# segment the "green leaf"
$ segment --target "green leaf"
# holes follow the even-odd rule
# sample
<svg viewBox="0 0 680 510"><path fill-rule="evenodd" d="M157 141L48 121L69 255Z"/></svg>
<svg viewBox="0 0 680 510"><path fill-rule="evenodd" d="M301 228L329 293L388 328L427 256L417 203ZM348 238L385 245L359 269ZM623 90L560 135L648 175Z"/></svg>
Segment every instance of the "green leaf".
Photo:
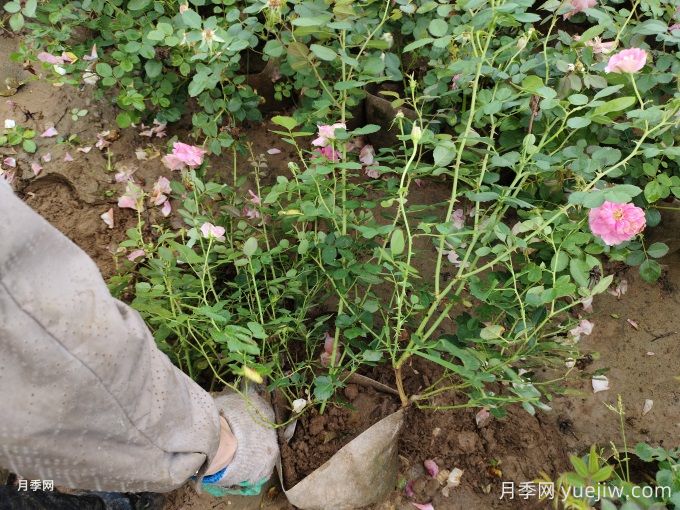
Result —
<svg viewBox="0 0 680 510"><path fill-rule="evenodd" d="M273 123L283 127L291 131L299 124L294 118L286 116L275 116L271 119Z"/></svg>
<svg viewBox="0 0 680 510"><path fill-rule="evenodd" d="M664 243L659 242L655 242L647 248L647 254L651 257L656 258L660 258L667 254L670 248Z"/></svg>
<svg viewBox="0 0 680 510"><path fill-rule="evenodd" d="M201 29L202 25L202 18L198 13L191 9L187 9L187 10L183 12L181 16L184 23L189 27L195 29Z"/></svg>
<svg viewBox="0 0 680 510"><path fill-rule="evenodd" d="M102 62L98 63L97 62L95 69L97 73L98 74L102 77L107 77L112 76L112 69L110 65L106 63Z"/></svg>
<svg viewBox="0 0 680 510"><path fill-rule="evenodd" d="M573 129L579 129L587 126L591 124L591 120L587 118L583 117L573 117L568 119L567 126Z"/></svg>
<svg viewBox="0 0 680 510"><path fill-rule="evenodd" d="M33 140L28 140L28 139L23 141L22 146L25 151L29 153L35 153L37 149L37 145L36 144Z"/></svg>
<svg viewBox="0 0 680 510"><path fill-rule="evenodd" d="M37 0L27 0L22 10L22 13L27 17L31 18L35 16L37 5Z"/></svg>
<svg viewBox="0 0 680 510"><path fill-rule="evenodd" d="M403 52L406 53L414 50L431 43L435 40L431 38L423 38L415 41L409 44L404 47Z"/></svg>
<svg viewBox="0 0 680 510"><path fill-rule="evenodd" d="M255 237L251 237L246 240L243 246L243 252L245 256L249 258L253 256L257 250L258 246L258 242Z"/></svg>
<svg viewBox="0 0 680 510"><path fill-rule="evenodd" d="M13 31L19 31L23 28L24 24L24 18L22 14L20 13L16 13L11 16L9 20L9 24Z"/></svg>
<svg viewBox="0 0 680 510"><path fill-rule="evenodd" d="M117 125L121 128L125 128L129 127L132 123L132 120L128 112L121 112L116 118Z"/></svg>
<svg viewBox="0 0 680 510"><path fill-rule="evenodd" d="M395 255L399 255L404 252L405 247L405 243L403 231L399 227L393 231L391 238L390 245L390 250L393 256Z"/></svg>
<svg viewBox="0 0 680 510"><path fill-rule="evenodd" d="M567 253L563 251L554 254L551 261L550 267L551 271L555 272L559 272L564 270L568 266L569 262L569 257Z"/></svg>
<svg viewBox="0 0 680 510"><path fill-rule="evenodd" d="M160 75L163 68L162 63L156 60L148 60L145 64L144 68L148 77L150 78L154 78Z"/></svg>
<svg viewBox="0 0 680 510"><path fill-rule="evenodd" d="M16 13L20 11L21 10L21 6L19 2L11 1L12 2L8 2L4 5L4 9L9 13Z"/></svg>
<svg viewBox="0 0 680 510"><path fill-rule="evenodd" d="M332 49L327 47L316 44L311 44L310 48L313 54L320 59L326 61L331 61L335 60L338 56L336 52Z"/></svg>
<svg viewBox="0 0 680 510"><path fill-rule="evenodd" d="M636 98L632 96L627 96L618 98L608 101L601 105L595 108L593 112L594 115L605 115L614 112L618 112L623 110L631 106L636 103Z"/></svg>
<svg viewBox="0 0 680 510"><path fill-rule="evenodd" d="M639 268L639 272L641 276L646 282L651 283L657 281L661 274L661 267L657 261L647 259L641 264Z"/></svg>
<svg viewBox="0 0 680 510"><path fill-rule="evenodd" d="M448 28L448 23L442 19L436 18L429 23L428 30L432 36L437 37L442 37L447 34Z"/></svg>
<svg viewBox="0 0 680 510"><path fill-rule="evenodd" d="M352 133L353 136L360 136L370 134L377 132L381 129L379 125L372 124L368 124L360 128L353 130Z"/></svg>
<svg viewBox="0 0 680 510"><path fill-rule="evenodd" d="M445 167L450 164L453 160L456 154L455 145L446 145L442 144L436 146L433 152L434 164L440 167Z"/></svg>
<svg viewBox="0 0 680 510"><path fill-rule="evenodd" d="M127 5L128 9L133 11L142 10L146 8L151 2L151 0L130 0Z"/></svg>

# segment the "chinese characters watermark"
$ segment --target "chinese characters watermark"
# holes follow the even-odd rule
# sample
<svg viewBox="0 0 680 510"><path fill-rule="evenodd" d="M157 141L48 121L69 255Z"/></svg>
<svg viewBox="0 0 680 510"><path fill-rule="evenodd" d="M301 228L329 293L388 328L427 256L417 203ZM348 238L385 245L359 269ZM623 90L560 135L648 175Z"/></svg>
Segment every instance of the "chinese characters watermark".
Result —
<svg viewBox="0 0 680 510"><path fill-rule="evenodd" d="M54 484L53 480L33 480L19 479L18 482L18 491L29 491L27 490L35 491L39 490L48 491L54 491Z"/></svg>
<svg viewBox="0 0 680 510"><path fill-rule="evenodd" d="M571 497L580 499L585 498L598 501L604 498L609 499L620 499L623 495L623 488L606 484L598 484L594 486L575 487L569 486L561 486L557 492L553 482L545 481L515 483L511 481L502 481L500 499L524 499L535 498L553 500L557 497L564 501ZM632 486L630 495L634 498L656 498L667 499L673 494L670 486Z"/></svg>

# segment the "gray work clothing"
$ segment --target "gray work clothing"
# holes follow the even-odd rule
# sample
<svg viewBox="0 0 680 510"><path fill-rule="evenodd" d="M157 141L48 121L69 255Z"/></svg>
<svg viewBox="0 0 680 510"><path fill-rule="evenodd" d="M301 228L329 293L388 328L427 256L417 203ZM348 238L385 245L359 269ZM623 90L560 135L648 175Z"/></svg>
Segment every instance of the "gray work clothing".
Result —
<svg viewBox="0 0 680 510"><path fill-rule="evenodd" d="M208 463L217 450L219 439L219 413L212 397L180 371L157 348L153 338L138 313L111 296L93 260L14 195L8 185L0 178L0 465L30 479L54 480L55 485L110 491L168 491L178 487Z"/></svg>

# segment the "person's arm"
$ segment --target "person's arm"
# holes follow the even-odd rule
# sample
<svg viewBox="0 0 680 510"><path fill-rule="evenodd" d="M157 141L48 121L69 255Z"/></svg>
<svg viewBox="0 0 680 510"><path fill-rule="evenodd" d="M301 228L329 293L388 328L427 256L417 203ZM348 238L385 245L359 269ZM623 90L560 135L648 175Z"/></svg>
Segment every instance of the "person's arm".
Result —
<svg viewBox="0 0 680 510"><path fill-rule="evenodd" d="M111 296L93 260L16 197L8 186L0 182L0 403L0 465L31 479L51 479L56 484L84 489L127 491L166 491L176 488L207 465L219 448L220 424L218 410L211 396L170 363L169 359L157 349L153 338L138 313Z"/></svg>

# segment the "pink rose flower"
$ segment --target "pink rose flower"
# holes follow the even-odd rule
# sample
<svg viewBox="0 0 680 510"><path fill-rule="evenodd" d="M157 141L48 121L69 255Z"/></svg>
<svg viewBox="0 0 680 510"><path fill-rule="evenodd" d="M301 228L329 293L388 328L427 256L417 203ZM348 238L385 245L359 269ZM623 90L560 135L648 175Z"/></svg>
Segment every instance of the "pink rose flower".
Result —
<svg viewBox="0 0 680 510"><path fill-rule="evenodd" d="M597 3L597 0L571 0L570 5L571 3L571 10L564 14L564 19L567 19L578 13L585 11L586 9L594 7Z"/></svg>
<svg viewBox="0 0 680 510"><path fill-rule="evenodd" d="M325 147L331 144L331 141L335 139L335 129L346 129L346 125L343 123L335 123L331 125L322 125L318 126L318 137L312 141L312 145L321 147Z"/></svg>
<svg viewBox="0 0 680 510"><path fill-rule="evenodd" d="M601 206L591 209L589 213L589 225L592 233L600 238L608 245L612 246L620 244L631 239L644 230L646 223L645 214L642 209L632 204L618 204L613 202L605 201Z"/></svg>
<svg viewBox="0 0 680 510"><path fill-rule="evenodd" d="M187 166L191 168L196 168L202 164L206 151L201 148L180 142L174 142L172 153L165 156L162 159L163 164L168 168L172 170L180 170Z"/></svg>
<svg viewBox="0 0 680 510"><path fill-rule="evenodd" d="M631 48L629 49L625 49L612 56L609 60L605 69L605 73L634 73L639 71L645 66L647 58L647 54L645 50L638 48Z"/></svg>
<svg viewBox="0 0 680 510"><path fill-rule="evenodd" d="M210 238L214 239L218 241L225 241L225 228L220 226L216 226L208 222L204 222L200 228L200 230L204 238L210 239Z"/></svg>

